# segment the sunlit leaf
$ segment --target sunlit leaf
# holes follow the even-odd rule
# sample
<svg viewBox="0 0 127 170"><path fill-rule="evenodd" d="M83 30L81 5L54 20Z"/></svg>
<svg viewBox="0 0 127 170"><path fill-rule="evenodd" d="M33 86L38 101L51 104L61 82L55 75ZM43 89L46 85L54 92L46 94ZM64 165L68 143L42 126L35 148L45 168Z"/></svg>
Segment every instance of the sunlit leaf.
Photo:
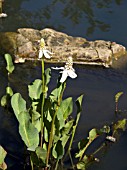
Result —
<svg viewBox="0 0 127 170"><path fill-rule="evenodd" d="M83 159L77 163L77 169L84 170L86 170L89 163L93 161L93 160L89 158L89 157L85 155Z"/></svg>
<svg viewBox="0 0 127 170"><path fill-rule="evenodd" d="M42 81L40 79L36 79L32 84L33 85L28 85L28 87L29 95L32 100L35 99L37 99L35 100L39 99L42 92Z"/></svg>
<svg viewBox="0 0 127 170"><path fill-rule="evenodd" d="M3 163L5 158L7 154L7 153L1 145L0 147L0 164L2 164Z"/></svg>
<svg viewBox="0 0 127 170"><path fill-rule="evenodd" d="M39 133L41 130L41 122L40 117L41 117L39 113L37 111L33 110L31 111L32 117L32 123L37 129Z"/></svg>
<svg viewBox="0 0 127 170"><path fill-rule="evenodd" d="M13 94L12 88L10 87L6 87L6 94L9 94L7 95L12 96Z"/></svg>
<svg viewBox="0 0 127 170"><path fill-rule="evenodd" d="M93 141L97 136L97 130L95 128L93 129L89 132L89 138L88 136L89 140L89 141Z"/></svg>
<svg viewBox="0 0 127 170"><path fill-rule="evenodd" d="M7 166L5 162L4 161L7 154L7 153L1 145L0 147L0 169L4 170L7 169Z"/></svg>
<svg viewBox="0 0 127 170"><path fill-rule="evenodd" d="M5 107L6 106L8 102L7 97L8 99L8 95L4 95L3 97L2 95L1 102L1 106Z"/></svg>
<svg viewBox="0 0 127 170"><path fill-rule="evenodd" d="M21 94L17 93L13 95L11 99L11 104L15 114L16 118L18 119L19 114L24 111L26 111L26 101L22 98Z"/></svg>
<svg viewBox="0 0 127 170"><path fill-rule="evenodd" d="M6 68L9 73L12 73L14 69L14 66L12 60L12 56L11 58L10 54L5 54L5 58L7 63L7 67Z"/></svg>
<svg viewBox="0 0 127 170"><path fill-rule="evenodd" d="M126 127L127 120L125 119L121 120L118 121L118 122L113 125L113 134L115 134L116 133L118 129L120 129L124 131Z"/></svg>
<svg viewBox="0 0 127 170"><path fill-rule="evenodd" d="M22 139L25 143L28 148L28 150L35 151L36 147L37 148L39 144L39 133L37 129L35 127L30 121L30 116L28 112L27 111L25 112L26 111L22 112L19 115L19 132L22 138Z"/></svg>

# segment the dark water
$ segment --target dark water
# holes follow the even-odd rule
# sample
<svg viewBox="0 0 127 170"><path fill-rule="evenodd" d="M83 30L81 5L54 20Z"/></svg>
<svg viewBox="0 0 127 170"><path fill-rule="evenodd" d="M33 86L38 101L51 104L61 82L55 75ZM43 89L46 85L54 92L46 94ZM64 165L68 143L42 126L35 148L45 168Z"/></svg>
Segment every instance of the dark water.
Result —
<svg viewBox="0 0 127 170"><path fill-rule="evenodd" d="M41 29L48 27L61 31L73 36L81 36L86 38L89 40L101 39L115 41L122 44L127 48L127 9L127 0L53 0L55 1L45 0L5 0L4 5L4 11L8 14L7 18L0 20L0 31L16 31L17 28L22 27L31 27L37 29ZM73 96L75 100L80 94L84 93L83 109L79 125L76 136L75 142L82 138L86 137L89 129L96 127L100 128L105 124L111 124L116 118L114 113L115 109L114 96L118 91L123 91L124 95L120 98L119 105L119 109L126 111L127 109L127 63L125 58L124 62L120 61L116 68L107 69L101 68L103 67L74 66L79 77L75 80L67 79L67 87L65 96ZM15 158L10 155L8 158L9 163L12 164L19 159L23 162L23 157L19 156L21 151L17 148L22 148L23 145L17 132L17 124L15 120L12 121L12 116L3 113L3 109L1 107L0 121L1 119L0 130L0 141L3 147L3 144L12 156L16 153L17 157ZM112 145L101 159L100 163L89 167L90 170L126 170L127 168L126 160L127 156L127 134L125 131L122 135L119 141ZM14 73L10 78L10 84L16 92L21 92L25 99L26 97L27 89L27 85L36 78L41 78L41 65L34 66L34 63L27 63L24 65L17 65ZM4 63L1 60L0 67L0 72L1 88L0 97L4 94L7 81L6 71L4 67ZM55 86L58 75L58 71L52 71L52 79L50 85L51 89Z"/></svg>

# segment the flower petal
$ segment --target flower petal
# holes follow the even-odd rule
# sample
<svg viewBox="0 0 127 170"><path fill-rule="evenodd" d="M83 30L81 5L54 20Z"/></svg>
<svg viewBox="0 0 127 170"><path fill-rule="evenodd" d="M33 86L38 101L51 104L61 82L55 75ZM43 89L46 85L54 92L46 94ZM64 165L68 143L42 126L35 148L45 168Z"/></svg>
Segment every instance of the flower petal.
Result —
<svg viewBox="0 0 127 170"><path fill-rule="evenodd" d="M66 80L68 75L68 71L67 70L63 70L61 79L60 80L61 84L62 83Z"/></svg>
<svg viewBox="0 0 127 170"><path fill-rule="evenodd" d="M51 67L52 69L59 70L64 70L64 67Z"/></svg>
<svg viewBox="0 0 127 170"><path fill-rule="evenodd" d="M75 70L68 70L68 76L72 78L72 79L77 77L77 74L73 71Z"/></svg>
<svg viewBox="0 0 127 170"><path fill-rule="evenodd" d="M39 59L43 57L43 50L41 48L39 51L39 56L38 57Z"/></svg>
<svg viewBox="0 0 127 170"><path fill-rule="evenodd" d="M52 56L49 55L49 54L53 54L53 53L51 53L49 50L45 50L44 48L43 53L44 53L45 58L47 58L50 59ZM49 53L49 54L48 53Z"/></svg>

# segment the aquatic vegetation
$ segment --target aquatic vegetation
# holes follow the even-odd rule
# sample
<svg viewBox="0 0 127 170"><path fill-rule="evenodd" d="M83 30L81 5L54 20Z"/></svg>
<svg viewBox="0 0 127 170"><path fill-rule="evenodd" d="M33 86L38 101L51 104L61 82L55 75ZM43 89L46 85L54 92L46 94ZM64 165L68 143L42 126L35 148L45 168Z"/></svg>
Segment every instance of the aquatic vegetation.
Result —
<svg viewBox="0 0 127 170"><path fill-rule="evenodd" d="M40 56L40 49L43 53L41 51L42 59L42 79L37 79L28 86L28 93L31 103L29 106L23 98L20 93L14 93L9 85L6 89L6 94L2 97L1 104L2 106L6 107L10 99L11 101L11 106L17 119L19 123L19 133L26 146L28 151L30 155L31 169L39 168L50 169L50 167L56 170L60 161L64 157L65 153L71 157L71 153L70 153L77 125L80 117L81 111L81 107L83 96L82 94L76 101L77 111L77 116L74 118L70 118L73 111L73 101L72 97L67 97L69 98L63 99L64 91L66 87L66 83L65 80L61 82L59 77L58 81L57 86L49 95L48 90L48 85L50 81L51 77L51 69L49 68L45 70L44 63L44 58L45 54L44 50L45 44L43 39L41 39L39 49L39 58ZM6 54L5 57L7 64L7 70L9 75L13 72L14 68L10 54ZM72 58L69 66L68 62L70 62L70 57L64 68L73 70L72 66L73 64ZM68 147L67 152L65 151L65 147ZM77 77L76 72L75 75Z"/></svg>
<svg viewBox="0 0 127 170"><path fill-rule="evenodd" d="M77 128L81 113L82 109L82 105L83 95L80 95L77 99L75 103L77 107L77 113L74 119L73 116L73 101L72 97L65 98L63 97L66 86L66 80L68 76L72 78L76 78L77 76L73 67L73 61L71 55L68 59L64 67L51 67L57 70L62 69L62 75L58 78L57 86L53 91L49 93L48 89L51 77L51 69L47 68L45 71L44 58L45 53L41 53L42 57L42 79L37 79L32 82L28 87L28 96L30 100L30 105L24 99L20 93L14 93L9 84L6 88L6 94L2 97L1 101L1 105L7 109L12 109L19 124L19 133L26 146L31 166L31 170L36 169L40 169L46 170L48 169L57 170L59 165L63 166L65 160L68 156L72 165L72 169L80 169L85 170L91 163L95 162L99 162L99 158L96 156L98 152L100 152L102 148L107 147L107 143L116 143L119 131L120 130L124 131L126 128L127 119L118 120L110 125L105 125L100 129L94 128L90 130L86 139L79 141L78 146L79 151L75 155L75 163L73 160L71 154L72 147L75 134ZM14 67L11 56L9 54L5 54L5 59L7 64L8 78L13 72L15 67ZM102 142L92 153L88 154L87 151L99 137L104 136L104 140ZM7 169L6 165L4 162L5 157L7 153L3 148L0 148L1 155L0 160L1 169ZM119 97L124 93L120 92L115 95L115 102L118 106ZM41 38L39 49L43 50L45 46L44 40ZM40 50L39 55L40 57Z"/></svg>

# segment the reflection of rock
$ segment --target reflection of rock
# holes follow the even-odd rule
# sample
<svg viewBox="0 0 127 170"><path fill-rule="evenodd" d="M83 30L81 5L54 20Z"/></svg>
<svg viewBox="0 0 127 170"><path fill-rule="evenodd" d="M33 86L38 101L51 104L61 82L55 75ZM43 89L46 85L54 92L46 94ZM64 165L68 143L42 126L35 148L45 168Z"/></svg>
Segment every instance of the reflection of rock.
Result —
<svg viewBox="0 0 127 170"><path fill-rule="evenodd" d="M38 55L38 41L42 38L44 38L46 43L46 48L53 52L54 54L51 60L47 60L45 61L57 63L60 62L65 62L67 57L69 56L73 56L74 62L80 64L102 65L106 66L107 67L112 65L113 60L115 60L120 57L122 57L126 52L126 48L121 45L117 44L114 42L107 41L101 40L91 41L87 41L85 38L68 36L67 34L55 31L56 30L49 29L47 28L40 31L39 30L24 28L20 28L22 29L18 29L17 33L5 32L7 33L0 33L0 48L6 52L10 53L11 54L16 57L16 62L20 61L19 59L23 58L28 59L36 59Z"/></svg>

